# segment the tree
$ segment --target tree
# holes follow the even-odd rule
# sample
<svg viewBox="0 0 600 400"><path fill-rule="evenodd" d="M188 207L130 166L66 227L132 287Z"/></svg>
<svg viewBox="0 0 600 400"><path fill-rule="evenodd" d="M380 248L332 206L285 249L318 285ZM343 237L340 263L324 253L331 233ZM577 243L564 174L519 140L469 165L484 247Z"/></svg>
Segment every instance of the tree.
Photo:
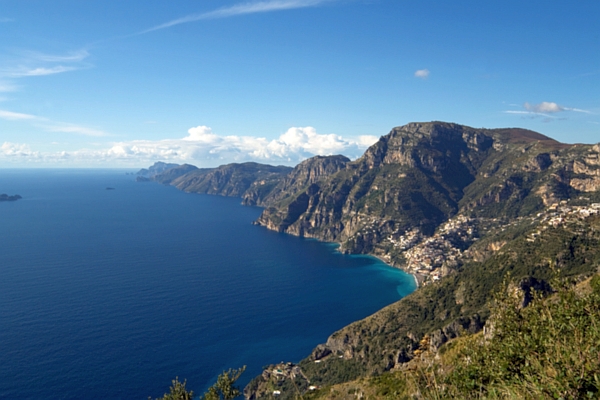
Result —
<svg viewBox="0 0 600 400"><path fill-rule="evenodd" d="M241 392L239 388L234 385L246 368L245 366L238 369L229 369L228 371L224 371L219 375L215 384L209 388L207 392L201 397L201 400L231 400L241 395Z"/></svg>
<svg viewBox="0 0 600 400"><path fill-rule="evenodd" d="M193 391L187 391L186 386L187 381L185 379L183 383L178 381L178 376L172 382L172 386L170 387L170 391L168 394L164 394L162 398L156 400L192 400L193 396Z"/></svg>
<svg viewBox="0 0 600 400"><path fill-rule="evenodd" d="M241 395L242 394L239 388L234 385L246 368L245 366L238 369L230 369L227 371L223 371L218 377L216 383L212 385L204 395L199 398L201 400L232 400ZM172 385L168 394L164 394L162 398L155 400L192 400L194 393L186 389L186 379L183 383L178 381L178 376L172 381ZM150 396L148 400L152 400Z"/></svg>

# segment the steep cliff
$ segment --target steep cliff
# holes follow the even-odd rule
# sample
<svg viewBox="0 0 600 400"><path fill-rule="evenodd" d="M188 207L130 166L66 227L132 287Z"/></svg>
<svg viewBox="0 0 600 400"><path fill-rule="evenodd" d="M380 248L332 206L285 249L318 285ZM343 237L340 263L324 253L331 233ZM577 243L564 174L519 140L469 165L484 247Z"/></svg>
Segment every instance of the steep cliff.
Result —
<svg viewBox="0 0 600 400"><path fill-rule="evenodd" d="M220 195L224 196L241 197L245 195L247 191L254 190L257 194L257 198L260 199L270 193L277 183L287 175L293 168L282 166L274 166L250 162L238 164L229 164L211 169L197 169L187 173L171 181L170 184L181 190L192 193L199 193Z"/></svg>
<svg viewBox="0 0 600 400"><path fill-rule="evenodd" d="M269 229L341 243L343 251L355 253L370 253L381 256L386 255L393 264L402 265L404 248L399 253L389 244L408 235L432 236L446 220L459 214L480 218L513 218L530 213L580 192L593 192L600 185L597 152L592 146L571 146L560 143L538 133L521 129L477 129L450 123L433 122L429 123L413 123L394 129L367 150L360 159L345 164L344 168L325 179L316 180L296 191L272 192L270 205L256 222Z"/></svg>
<svg viewBox="0 0 600 400"><path fill-rule="evenodd" d="M284 199L291 198L304 191L311 185L321 180L325 180L330 176L345 168L350 161L347 157L340 155L332 156L315 156L300 163L290 172L277 183L267 195L261 196L259 191L251 189L243 196L243 203L250 205L263 205L276 204Z"/></svg>

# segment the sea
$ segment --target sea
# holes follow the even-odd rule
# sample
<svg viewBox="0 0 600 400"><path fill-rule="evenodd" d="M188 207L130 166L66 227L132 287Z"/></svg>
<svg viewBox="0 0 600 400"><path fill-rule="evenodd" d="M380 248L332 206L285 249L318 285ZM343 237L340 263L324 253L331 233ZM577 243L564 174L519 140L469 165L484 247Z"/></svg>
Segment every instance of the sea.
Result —
<svg viewBox="0 0 600 400"><path fill-rule="evenodd" d="M333 332L396 301L415 290L413 277L372 257L340 254L336 245L277 233L251 224L261 214L261 208L242 206L239 198L184 193L171 186L136 182L131 170L57 169L0 169L0 193L22 195L22 200L0 203L0 398L42 399L145 399L163 396L176 376L198 395L208 388L223 370L248 366L239 382L242 387L266 365L284 361L299 362Z"/></svg>

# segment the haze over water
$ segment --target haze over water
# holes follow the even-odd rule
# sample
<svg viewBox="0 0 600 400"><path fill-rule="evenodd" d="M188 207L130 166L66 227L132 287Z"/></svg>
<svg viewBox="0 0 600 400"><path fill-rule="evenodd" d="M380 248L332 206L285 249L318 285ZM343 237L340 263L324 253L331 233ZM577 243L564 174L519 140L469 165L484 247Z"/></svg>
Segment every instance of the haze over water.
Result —
<svg viewBox="0 0 600 400"><path fill-rule="evenodd" d="M371 257L340 255L331 244L276 233L250 224L259 216L261 208L240 206L240 199L188 194L155 183L138 183L123 171L101 170L1 170L0 193L21 194L23 200L0 203L0 398L138 398L157 397L166 392L175 375L188 380L188 387L200 394L222 370L248 365L242 384L261 372L262 366L281 361L299 361L334 331L397 300L416 289L412 277Z"/></svg>

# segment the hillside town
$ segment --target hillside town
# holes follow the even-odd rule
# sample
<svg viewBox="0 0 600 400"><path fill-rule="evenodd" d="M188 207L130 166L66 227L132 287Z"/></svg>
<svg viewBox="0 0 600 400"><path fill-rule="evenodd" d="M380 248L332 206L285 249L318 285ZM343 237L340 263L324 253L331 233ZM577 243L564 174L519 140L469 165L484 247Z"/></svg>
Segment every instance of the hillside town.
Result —
<svg viewBox="0 0 600 400"><path fill-rule="evenodd" d="M420 285L425 285L434 282L451 273L453 269L459 266L462 259L469 253L468 248L479 239L483 219L470 218L463 215L458 215L441 225L433 236L429 237L424 236L419 229L415 228L400 235L390 235L385 239L395 251L400 251L405 261L401 266L405 271L414 275ZM587 205L571 206L567 200L563 200L548 207L533 217L517 218L511 222L504 224L499 220L494 218L486 222L495 227L502 232L513 226L527 222L538 225L538 228L529 234L526 240L534 243L544 230L561 226L566 223L577 220L582 220L593 215L600 214L600 203L594 203ZM391 261L391 257L383 255L385 261ZM491 246L492 251L498 250L495 246Z"/></svg>
<svg viewBox="0 0 600 400"><path fill-rule="evenodd" d="M543 212L537 214L535 218L540 220L539 229L529 234L526 240L529 242L535 242L542 232L548 229L559 227L567 223L585 219L591 216L600 214L600 203L593 203L589 205L581 206L569 206L568 201L564 200L559 203L554 203Z"/></svg>
<svg viewBox="0 0 600 400"><path fill-rule="evenodd" d="M463 251L471 245L477 238L477 231L474 219L462 215L458 215L441 225L433 236L424 239L419 229L414 229L396 238L390 236L386 239L397 249L402 251L406 262L403 269L415 276L419 284L424 284L438 280L449 273L450 268L456 267Z"/></svg>

